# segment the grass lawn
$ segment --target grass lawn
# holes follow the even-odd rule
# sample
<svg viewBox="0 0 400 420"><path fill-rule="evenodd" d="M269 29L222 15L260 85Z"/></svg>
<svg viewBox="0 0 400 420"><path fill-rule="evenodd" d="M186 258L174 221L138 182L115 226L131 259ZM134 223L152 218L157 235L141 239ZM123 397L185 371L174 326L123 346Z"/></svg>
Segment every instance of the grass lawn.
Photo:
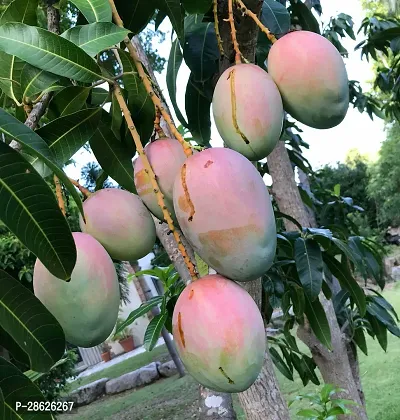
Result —
<svg viewBox="0 0 400 420"><path fill-rule="evenodd" d="M182 379L175 377L161 380L151 385L135 391L128 391L117 396L107 397L79 409L74 414L59 416L63 420L100 420L104 419L127 420L188 420L198 418L198 387L192 378L188 375ZM369 355L360 354L360 368L367 404L368 415L370 420L400 420L400 405L397 400L400 393L400 340L389 334L388 339L388 352L384 353L377 342L367 336ZM164 360L168 357L164 346L160 347L151 352L143 354L84 379L85 383L104 377L115 377L149 363L154 360ZM301 393L316 391L317 386L310 384L304 389L299 378L292 382L283 377L277 372L281 388L288 400ZM385 296L400 314L400 283L385 292ZM234 404L240 420L246 420L239 404L237 396L234 396ZM291 411L293 419L297 419L294 413L304 406L296 405Z"/></svg>

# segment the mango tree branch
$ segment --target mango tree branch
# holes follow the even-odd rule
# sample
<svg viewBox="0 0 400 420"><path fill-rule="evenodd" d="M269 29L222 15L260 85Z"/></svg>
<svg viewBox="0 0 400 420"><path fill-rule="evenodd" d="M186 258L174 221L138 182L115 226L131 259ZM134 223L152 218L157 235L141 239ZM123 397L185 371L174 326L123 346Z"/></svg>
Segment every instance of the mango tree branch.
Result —
<svg viewBox="0 0 400 420"><path fill-rule="evenodd" d="M152 84L148 77L140 60L134 45L132 43L128 37L125 37L124 42L128 49L130 55L138 71L139 76L147 92L155 105L160 111L163 117L166 121L172 133L181 144L187 157L191 156L193 152L190 146L179 132L173 122L171 117L163 105L160 99L153 90ZM112 10L113 19L115 24L120 27L123 27L123 22L120 17L113 0L109 0Z"/></svg>
<svg viewBox="0 0 400 420"><path fill-rule="evenodd" d="M65 202L64 202L61 184L58 177L55 174L54 177L54 182L56 189L56 195L59 207L63 215L65 216L66 214Z"/></svg>
<svg viewBox="0 0 400 420"><path fill-rule="evenodd" d="M173 221L164 201L164 196L159 188L155 174L144 151L139 135L136 129L119 85L115 83L112 87L114 96L115 96L122 111L135 144L139 156L142 160L145 170L151 181L154 192L157 197L158 204L162 210L164 218L178 245L178 248L181 253L189 271L193 281L197 280L198 276L195 267L187 253L180 236L174 226Z"/></svg>
<svg viewBox="0 0 400 420"><path fill-rule="evenodd" d="M91 195L92 195L92 192L86 188L81 185L80 184L79 182L71 178L69 178L69 179L74 186L87 198Z"/></svg>
<svg viewBox="0 0 400 420"><path fill-rule="evenodd" d="M229 18L224 20L229 22L230 24L232 41L234 50L235 52L235 64L241 64L241 60L242 56L236 36L236 29L234 20L233 9L233 0L228 0L228 6Z"/></svg>
<svg viewBox="0 0 400 420"><path fill-rule="evenodd" d="M278 40L276 38L265 25L264 26L255 13L254 13L246 7L242 0L234 0L236 4L237 7L239 7L243 15L246 15L253 19L262 32L264 32L272 43L274 43Z"/></svg>
<svg viewBox="0 0 400 420"><path fill-rule="evenodd" d="M225 55L223 47L222 39L220 33L219 29L218 12L218 0L213 0L213 6L214 22L214 26L217 40L218 46L221 56L222 57Z"/></svg>

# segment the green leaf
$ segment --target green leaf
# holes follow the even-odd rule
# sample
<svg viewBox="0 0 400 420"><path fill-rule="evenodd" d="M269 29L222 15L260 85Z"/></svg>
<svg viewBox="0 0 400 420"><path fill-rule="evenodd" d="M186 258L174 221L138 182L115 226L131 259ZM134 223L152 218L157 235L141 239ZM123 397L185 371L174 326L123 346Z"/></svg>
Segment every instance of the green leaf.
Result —
<svg viewBox="0 0 400 420"><path fill-rule="evenodd" d="M146 302L142 304L141 305L140 307L130 313L126 320L122 323L121 323L116 331L116 333L118 333L122 331L128 326L132 324L135 320L146 314L154 307L162 303L163 297L161 296L155 296Z"/></svg>
<svg viewBox="0 0 400 420"><path fill-rule="evenodd" d="M117 139L120 140L121 138L121 126L123 122L124 119L123 114L119 105L117 98L113 94L112 96L112 100L110 112L111 116L111 129ZM130 148L130 153L132 158L135 153L132 154L132 150ZM136 148L135 151L136 153Z"/></svg>
<svg viewBox="0 0 400 420"><path fill-rule="evenodd" d="M320 418L321 417L319 417L322 413L317 410L313 409L303 409L295 413L298 415L296 416L306 417L311 420L316 420Z"/></svg>
<svg viewBox="0 0 400 420"><path fill-rule="evenodd" d="M63 356L65 349L65 337L62 328L54 317L39 300L39 299L18 281L9 275L4 271L0 270L0 325L28 355L30 362L31 369L41 372L46 372Z"/></svg>
<svg viewBox="0 0 400 420"><path fill-rule="evenodd" d="M163 314L161 313L154 317L150 322L146 330L144 338L144 346L147 351L151 351L155 346L160 336L161 331L164 326L168 316L168 312Z"/></svg>
<svg viewBox="0 0 400 420"><path fill-rule="evenodd" d="M2 14L0 18L0 25L3 25L9 22L20 22L25 23L32 26L37 26L37 16L38 0L13 0L7 7Z"/></svg>
<svg viewBox="0 0 400 420"><path fill-rule="evenodd" d="M27 62L32 65L55 74L86 83L90 83L103 78L99 67L92 58L81 49L71 42L46 30L21 23L8 23L0 27L0 49L6 53L15 55L22 60Z"/></svg>
<svg viewBox="0 0 400 420"><path fill-rule="evenodd" d="M11 354L14 359L23 365L30 366L30 362L29 358L27 354L18 344L12 337L12 336L1 327L0 328L0 340L1 346L5 348Z"/></svg>
<svg viewBox="0 0 400 420"><path fill-rule="evenodd" d="M5 402L2 390L1 389L0 387L0 418L6 419L6 414L5 410L6 406L5 407Z"/></svg>
<svg viewBox="0 0 400 420"><path fill-rule="evenodd" d="M155 20L155 30L157 31L162 22L164 21L167 16L165 12L161 10L158 10L157 13Z"/></svg>
<svg viewBox="0 0 400 420"><path fill-rule="evenodd" d="M305 301L304 292L303 288L299 286L295 283L292 283L290 289L290 294L293 305L293 310L296 317L300 317L303 315L305 306Z"/></svg>
<svg viewBox="0 0 400 420"><path fill-rule="evenodd" d="M20 75L20 82L21 86L22 98L31 98L35 95L44 91L48 89L58 81L60 77L49 72L42 70L27 63L23 63L25 64Z"/></svg>
<svg viewBox="0 0 400 420"><path fill-rule="evenodd" d="M201 94L198 87L193 79L193 74L191 74L186 88L185 99L185 106L188 122L189 129L192 134L195 141L202 146L208 146L211 138L211 101Z"/></svg>
<svg viewBox="0 0 400 420"><path fill-rule="evenodd" d="M176 115L181 124L187 128L188 124L180 111L178 106L176 97L177 79L178 73L182 63L183 57L180 46L179 39L175 39L172 44L168 62L166 80L168 91L170 98L172 104Z"/></svg>
<svg viewBox="0 0 400 420"><path fill-rule="evenodd" d="M42 372L38 372L31 370L29 370L24 372L24 375L28 377L32 382L34 382L38 380L47 373ZM51 371L59 366L60 366L65 363L69 360L68 358L64 358L59 360L48 370Z"/></svg>
<svg viewBox="0 0 400 420"><path fill-rule="evenodd" d="M173 27L178 37L182 40L184 32L184 11L180 3L180 0L156 0L156 4L157 8L164 12L168 16Z"/></svg>
<svg viewBox="0 0 400 420"><path fill-rule="evenodd" d="M152 0L132 0L128 1L124 0L116 0L115 3L120 16L124 23L124 27L128 29L135 35L140 33L147 25L149 23L155 12L155 2Z"/></svg>
<svg viewBox="0 0 400 420"><path fill-rule="evenodd" d="M130 151L117 139L112 131L110 126L101 121L98 128L90 140L90 146L98 162L108 175L124 188L132 193L136 194L136 190L134 182L134 175Z"/></svg>
<svg viewBox="0 0 400 420"><path fill-rule="evenodd" d="M400 330L396 323L389 313L385 309L373 302L368 302L367 308L367 312L371 315L377 318L377 320L381 322L394 336L400 337Z"/></svg>
<svg viewBox="0 0 400 420"><path fill-rule="evenodd" d="M54 163L54 157L48 145L42 138L29 128L2 109L0 107L0 132L3 132L6 136L18 141L31 156L37 157L43 161L58 177L63 182L65 186L71 194L77 206L83 217L84 215L82 203L79 195L72 183L60 167Z"/></svg>
<svg viewBox="0 0 400 420"><path fill-rule="evenodd" d="M301 26L302 30L310 31L315 33L320 34L320 30L318 22L314 16L309 8L301 1L293 2L295 1L291 0L291 8L294 14L298 19L298 24Z"/></svg>
<svg viewBox="0 0 400 420"><path fill-rule="evenodd" d="M82 13L85 17L89 23L98 22L110 22L112 19L112 12L111 7L109 2L104 0L70 0Z"/></svg>
<svg viewBox="0 0 400 420"><path fill-rule="evenodd" d="M91 94L89 96L89 103L94 106L98 106L111 101L111 95L109 91L102 88L96 87L91 90Z"/></svg>
<svg viewBox="0 0 400 420"><path fill-rule="evenodd" d="M289 32L290 28L290 15L287 10L286 7L277 1L273 0L264 0L263 2L261 14L260 19L264 26L265 26L275 35L281 35ZM265 33L263 36L266 37Z"/></svg>
<svg viewBox="0 0 400 420"><path fill-rule="evenodd" d="M99 123L101 115L101 108L85 109L56 119L34 132L45 140L56 162L61 166L65 164L88 140L94 135ZM48 176L53 168L46 168L43 164L47 163L41 160L39 156L29 161L42 176Z"/></svg>
<svg viewBox="0 0 400 420"><path fill-rule="evenodd" d="M185 62L193 74L192 79L198 82L203 82L209 79L217 73L219 68L219 61L220 55L217 41L215 33L214 24L211 22L206 23L202 22L202 15L191 15L185 18L185 37L183 45L183 54Z"/></svg>
<svg viewBox="0 0 400 420"><path fill-rule="evenodd" d="M111 22L100 22L96 23L92 23L87 25L80 25L69 29L62 34L61 37L65 38L81 48L89 55L93 57L102 51L113 46L114 45L120 43L127 36L130 31L124 28L119 27Z"/></svg>
<svg viewBox="0 0 400 420"><path fill-rule="evenodd" d="M195 254L196 266L200 277L203 277L209 274L209 267L200 257L196 252Z"/></svg>
<svg viewBox="0 0 400 420"><path fill-rule="evenodd" d="M124 86L128 93L128 106L133 120L143 145L144 145L149 141L154 128L155 111L155 107L142 82L138 74L135 66L129 54L123 51L120 51L120 56L124 71L132 74L124 75L123 80ZM129 141L133 142L131 135L128 130Z"/></svg>
<svg viewBox="0 0 400 420"><path fill-rule="evenodd" d="M337 390L336 386L332 384L325 384L322 389L320 393L322 402L327 403L330 399L330 398Z"/></svg>
<svg viewBox="0 0 400 420"><path fill-rule="evenodd" d="M24 62L13 55L11 55L1 52L0 55L0 88L12 99L18 104L22 102L22 90L20 78L22 70L25 64ZM37 17L36 12L38 5L38 0L15 0L10 3L3 13L0 19L0 25L4 25L8 22L19 22L35 26L37 25Z"/></svg>
<svg viewBox="0 0 400 420"><path fill-rule="evenodd" d="M48 118L51 120L71 114L81 110L87 99L89 95L91 89L90 87L76 86L70 86L64 88L55 95L50 102L49 107L47 114Z"/></svg>
<svg viewBox="0 0 400 420"><path fill-rule="evenodd" d="M297 238L295 242L295 256L296 266L300 281L305 291L305 292L312 301L316 299L321 291L323 279L323 264L322 255L319 244L312 239Z"/></svg>
<svg viewBox="0 0 400 420"><path fill-rule="evenodd" d="M388 340L387 337L387 328L380 322L378 320L375 316L367 314L367 318L376 337L380 345L385 352L387 351Z"/></svg>
<svg viewBox="0 0 400 420"><path fill-rule="evenodd" d="M192 14L204 14L209 11L212 5L212 0L182 0L182 4L187 13Z"/></svg>
<svg viewBox="0 0 400 420"><path fill-rule="evenodd" d="M354 331L353 336L353 340L362 351L365 355L368 355L368 350L366 340L363 329L361 328L356 328Z"/></svg>
<svg viewBox="0 0 400 420"><path fill-rule="evenodd" d="M31 165L17 152L4 143L0 141L0 203L0 218L25 246L34 253L52 274L61 279L68 280L76 263L76 249L69 226L59 209L53 192L44 180L39 176ZM38 205L38 197L40 197L40 205Z"/></svg>
<svg viewBox="0 0 400 420"><path fill-rule="evenodd" d="M29 403L37 401L45 403L46 401L38 387L25 375L12 364L0 356L0 389L2 392L5 407L5 411L3 419L29 419L52 420L54 416L49 412L42 412L38 413L28 412L21 408L16 413L16 404L26 405Z"/></svg>
<svg viewBox="0 0 400 420"><path fill-rule="evenodd" d="M284 376L290 380L294 380L292 372L290 370L284 361L275 348L271 347L269 348L271 358L274 364L277 368Z"/></svg>
<svg viewBox="0 0 400 420"><path fill-rule="evenodd" d="M325 253L324 253L323 257L324 261L333 275L337 278L342 288L348 291L352 297L359 310L361 316L364 316L366 312L366 301L364 292L352 275L348 267L347 262L348 261L346 257L342 256L342 262L339 261L334 257Z"/></svg>
<svg viewBox="0 0 400 420"><path fill-rule="evenodd" d="M319 299L311 302L307 295L305 295L305 313L308 319L310 326L318 340L330 350L332 350L331 341L331 336L330 327L326 315L325 311Z"/></svg>

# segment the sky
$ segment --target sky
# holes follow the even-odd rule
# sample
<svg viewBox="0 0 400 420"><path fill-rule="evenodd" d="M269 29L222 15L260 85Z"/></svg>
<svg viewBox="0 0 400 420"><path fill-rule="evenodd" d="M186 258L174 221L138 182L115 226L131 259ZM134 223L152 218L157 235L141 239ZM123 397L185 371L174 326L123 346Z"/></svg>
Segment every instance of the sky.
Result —
<svg viewBox="0 0 400 420"><path fill-rule="evenodd" d="M309 150L304 149L304 155L309 161L314 170L328 164L334 165L338 162L343 162L351 149L358 149L360 153L368 155L371 159L375 159L382 143L385 139L384 122L376 118L372 121L366 113L361 114L350 106L348 113L344 121L337 127L326 130L319 130L298 124L303 131L302 137L310 146ZM358 80L364 89L368 90L369 86L368 82L373 78L371 66L365 59L361 60L360 51L353 51L356 44L364 39L362 33L357 36L356 42L347 37L343 42L349 53L349 57L345 60L349 80ZM355 34L357 32L365 15L358 0L321 0L323 14L320 19L324 24L328 22L330 17L341 13L345 13L353 17ZM184 62L178 75L177 90L177 99L180 110L185 116L184 105L185 89L189 75L189 71ZM75 155L76 166L71 165L65 169L67 174L75 179L80 179L80 168L89 161L95 160L94 156L83 150ZM155 45L162 57L168 58L171 46L171 26L167 18L159 28L166 33L165 42ZM212 121L211 144L215 147L221 147L223 143L213 122ZM162 73L156 75L160 86L166 98L168 98L168 92L166 84L166 68ZM169 103L174 118L175 116L171 103ZM174 120L179 124L178 119Z"/></svg>

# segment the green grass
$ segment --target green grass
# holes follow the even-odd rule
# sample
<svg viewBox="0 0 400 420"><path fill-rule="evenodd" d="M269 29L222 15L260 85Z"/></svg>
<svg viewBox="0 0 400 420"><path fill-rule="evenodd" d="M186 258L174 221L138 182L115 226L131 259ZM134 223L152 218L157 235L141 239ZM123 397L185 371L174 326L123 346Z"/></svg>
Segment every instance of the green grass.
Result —
<svg viewBox="0 0 400 420"><path fill-rule="evenodd" d="M150 352L145 352L103 370L77 380L71 383L68 393L81 386L88 384L102 378L107 378L112 379L120 376L124 374L135 370L141 367L156 361L164 362L170 360L165 344L155 348Z"/></svg>
<svg viewBox="0 0 400 420"><path fill-rule="evenodd" d="M188 420L198 418L198 386L188 374L183 380L176 377L161 380L151 385L135 391L128 391L117 396L107 397L94 403L89 406L78 409L76 414L59 417L63 420L100 420L104 419L123 420ZM364 390L366 397L369 420L400 420L400 405L397 400L400 393L400 340L389 334L388 339L388 353L383 352L378 343L367 336L369 356L360 354L360 369ZM149 353L145 353L129 360L129 365L124 362L95 375L85 379L86 383L104 377L115 377L162 357L166 357L166 349L160 347ZM313 392L318 389L313 383L304 388L299 378L291 382L278 373L278 378L285 397L289 400L300 393ZM392 289L385 292L385 296L400 314L400 284L396 284ZM238 420L246 420L235 395L234 396L234 406L238 416ZM295 413L306 405L296 403L291 408L292 419L296 419Z"/></svg>

